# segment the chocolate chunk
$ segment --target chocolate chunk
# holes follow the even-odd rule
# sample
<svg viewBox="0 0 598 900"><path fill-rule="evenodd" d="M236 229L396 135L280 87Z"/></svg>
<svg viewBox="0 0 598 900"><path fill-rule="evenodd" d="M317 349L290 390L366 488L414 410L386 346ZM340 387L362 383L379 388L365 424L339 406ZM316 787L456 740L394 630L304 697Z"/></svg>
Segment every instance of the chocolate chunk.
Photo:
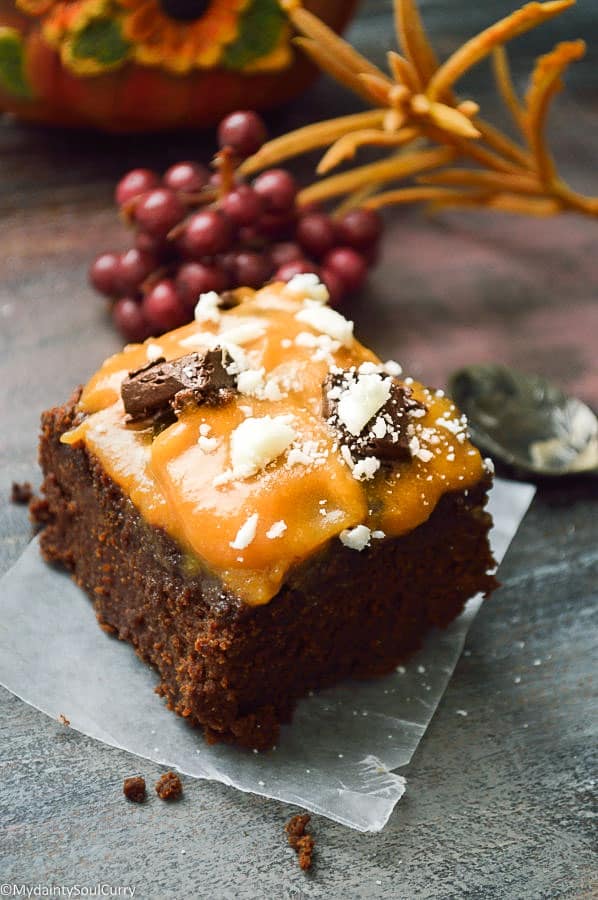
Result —
<svg viewBox="0 0 598 900"><path fill-rule="evenodd" d="M329 423L338 431L341 443L347 446L353 459L357 460L368 456L374 456L382 462L391 462L410 457L409 444L411 437L410 420L418 410L425 410L424 406L413 398L411 389L392 377L390 395L386 402L372 417L357 436L351 434L338 417L338 403L343 392L348 389L359 375L354 369L329 373L322 385L323 402L322 413Z"/></svg>
<svg viewBox="0 0 598 900"><path fill-rule="evenodd" d="M129 374L122 384L121 393L125 409L131 421L159 417L174 410L179 410L188 403L203 404L214 406L223 405L231 400L235 391L235 378L225 370L233 360L223 348L215 348L204 353L194 353L169 361L161 358Z"/></svg>

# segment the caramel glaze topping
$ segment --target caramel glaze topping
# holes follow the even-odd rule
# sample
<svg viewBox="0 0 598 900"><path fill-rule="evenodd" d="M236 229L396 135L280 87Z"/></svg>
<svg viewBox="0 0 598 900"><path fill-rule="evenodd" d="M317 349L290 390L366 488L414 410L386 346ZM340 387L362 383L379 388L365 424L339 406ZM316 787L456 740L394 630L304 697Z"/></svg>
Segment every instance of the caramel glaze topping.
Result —
<svg viewBox="0 0 598 900"><path fill-rule="evenodd" d="M477 450L467 440L463 419L442 392L433 392L407 378L399 384L410 387L417 415L411 422L409 453L365 475L353 469L340 443L339 431L322 415L322 385L332 371L357 370L364 362L380 366L380 359L337 326L310 314L317 304L276 283L257 292L245 292L242 304L230 310L204 309L199 320L144 344L133 344L108 359L85 387L79 404L87 418L61 439L68 445L84 444L151 525L165 529L197 563L207 568L249 605L265 604L276 594L291 567L357 525L366 525L375 541L408 533L428 518L443 493L470 488L483 477L483 463ZM183 404L174 422L157 429L155 421L129 421L121 400L121 385L130 373L157 359L173 360L194 352L202 353L223 345L244 375L238 378L238 391L226 405ZM239 425L266 416L287 431L286 446L262 466L243 470L234 464L234 434ZM243 453L247 425L237 433L237 452Z"/></svg>

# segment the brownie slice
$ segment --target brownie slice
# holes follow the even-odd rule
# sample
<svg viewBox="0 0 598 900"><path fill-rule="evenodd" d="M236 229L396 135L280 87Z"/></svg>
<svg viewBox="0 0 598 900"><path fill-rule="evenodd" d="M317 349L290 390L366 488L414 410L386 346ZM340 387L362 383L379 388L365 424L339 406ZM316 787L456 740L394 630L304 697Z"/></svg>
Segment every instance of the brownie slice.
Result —
<svg viewBox="0 0 598 900"><path fill-rule="evenodd" d="M190 572L189 557L164 530L147 524L132 503L83 444L64 446L59 437L80 420L76 394L68 403L43 414L40 459L45 476L41 545L46 560L64 565L91 598L102 628L133 645L139 656L158 670L161 680L158 690L172 709L203 729L208 742L229 741L246 747L264 749L276 744L280 723L289 721L296 701L310 690L328 686L348 678L366 678L385 674L415 651L431 627L445 626L460 613L467 599L478 592L490 593L497 581L488 573L494 565L487 538L491 521L484 509L491 476L486 476L472 489L445 493L427 520L405 536L380 540L358 553L335 540L288 572L280 591L266 605L250 606L234 595L206 567Z"/></svg>

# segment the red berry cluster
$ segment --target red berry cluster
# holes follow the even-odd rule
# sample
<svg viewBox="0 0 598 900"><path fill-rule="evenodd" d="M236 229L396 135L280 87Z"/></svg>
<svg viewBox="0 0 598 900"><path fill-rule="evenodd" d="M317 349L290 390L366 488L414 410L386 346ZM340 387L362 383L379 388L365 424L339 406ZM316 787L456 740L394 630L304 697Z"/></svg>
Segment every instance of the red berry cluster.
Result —
<svg viewBox="0 0 598 900"><path fill-rule="evenodd" d="M337 220L316 207L300 207L296 202L298 187L292 175L282 168L265 171L250 184L235 178L233 164L257 151L267 137L261 117L250 111L239 111L225 118L217 131L221 150L215 161L221 165L214 173L196 162L181 162L168 169L161 179L149 169L135 169L125 175L117 185L115 198L123 216L135 229L135 246L122 254L104 253L95 260L88 273L93 287L113 301L112 312L114 323L128 341L140 341L190 322L199 294L210 291L219 292L241 286L258 288L273 280L289 281L297 273L316 272L327 285L333 306L341 303L344 297L360 288L375 257L382 227L378 213L356 207Z"/></svg>

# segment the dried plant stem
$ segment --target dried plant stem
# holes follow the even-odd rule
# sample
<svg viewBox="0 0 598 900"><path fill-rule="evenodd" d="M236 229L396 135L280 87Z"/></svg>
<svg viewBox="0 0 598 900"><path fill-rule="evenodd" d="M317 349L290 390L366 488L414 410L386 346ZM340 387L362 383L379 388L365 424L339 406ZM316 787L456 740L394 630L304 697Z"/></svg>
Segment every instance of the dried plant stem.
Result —
<svg viewBox="0 0 598 900"><path fill-rule="evenodd" d="M438 99L457 82L464 73L490 54L495 46L505 43L515 37L532 29L537 25L559 14L574 5L575 0L549 0L545 3L531 2L483 31L464 44L443 63L431 77L427 87L427 95L432 99Z"/></svg>
<svg viewBox="0 0 598 900"><path fill-rule="evenodd" d="M580 40L558 44L552 52L541 57L536 64L526 99L527 112L526 117L526 131L530 148L534 157L539 176L546 185L556 178L556 167L547 147L545 135L546 117L551 100L562 85L562 74L572 61L580 59L585 54L585 43Z"/></svg>
<svg viewBox="0 0 598 900"><path fill-rule="evenodd" d="M318 174L323 175L347 159L353 158L358 148L364 145L374 146L397 147L404 146L420 137L420 132L417 128L412 127L402 129L393 133L389 133L378 130L365 130L345 135L338 140L331 146L318 165L316 170Z"/></svg>
<svg viewBox="0 0 598 900"><path fill-rule="evenodd" d="M510 66L506 49L502 44L493 49L492 57L494 77L500 94L516 125L521 131L525 131L525 113L517 95L511 76Z"/></svg>
<svg viewBox="0 0 598 900"><path fill-rule="evenodd" d="M327 146L341 138L358 130L374 128L382 124L385 114L385 110L372 110L350 115L327 121L306 126L265 143L260 150L241 164L238 171L243 175L251 175L265 168L276 165L285 160L304 153Z"/></svg>
<svg viewBox="0 0 598 900"><path fill-rule="evenodd" d="M348 193L369 185L387 182L411 176L427 169L432 169L452 161L457 154L452 148L438 148L414 153L406 153L399 156L353 169L351 171L324 179L301 191L299 195L299 202L303 204L317 202Z"/></svg>
<svg viewBox="0 0 598 900"><path fill-rule="evenodd" d="M438 61L435 53L428 40L416 3L412 0L394 0L395 19L397 26L397 39L405 54L424 84L431 78L438 68Z"/></svg>
<svg viewBox="0 0 598 900"><path fill-rule="evenodd" d="M452 168L442 170L418 177L418 181L424 184L443 185L482 188L493 191L518 193L536 196L542 195L544 191L542 184L538 179L530 175L524 175L493 172L478 170Z"/></svg>

